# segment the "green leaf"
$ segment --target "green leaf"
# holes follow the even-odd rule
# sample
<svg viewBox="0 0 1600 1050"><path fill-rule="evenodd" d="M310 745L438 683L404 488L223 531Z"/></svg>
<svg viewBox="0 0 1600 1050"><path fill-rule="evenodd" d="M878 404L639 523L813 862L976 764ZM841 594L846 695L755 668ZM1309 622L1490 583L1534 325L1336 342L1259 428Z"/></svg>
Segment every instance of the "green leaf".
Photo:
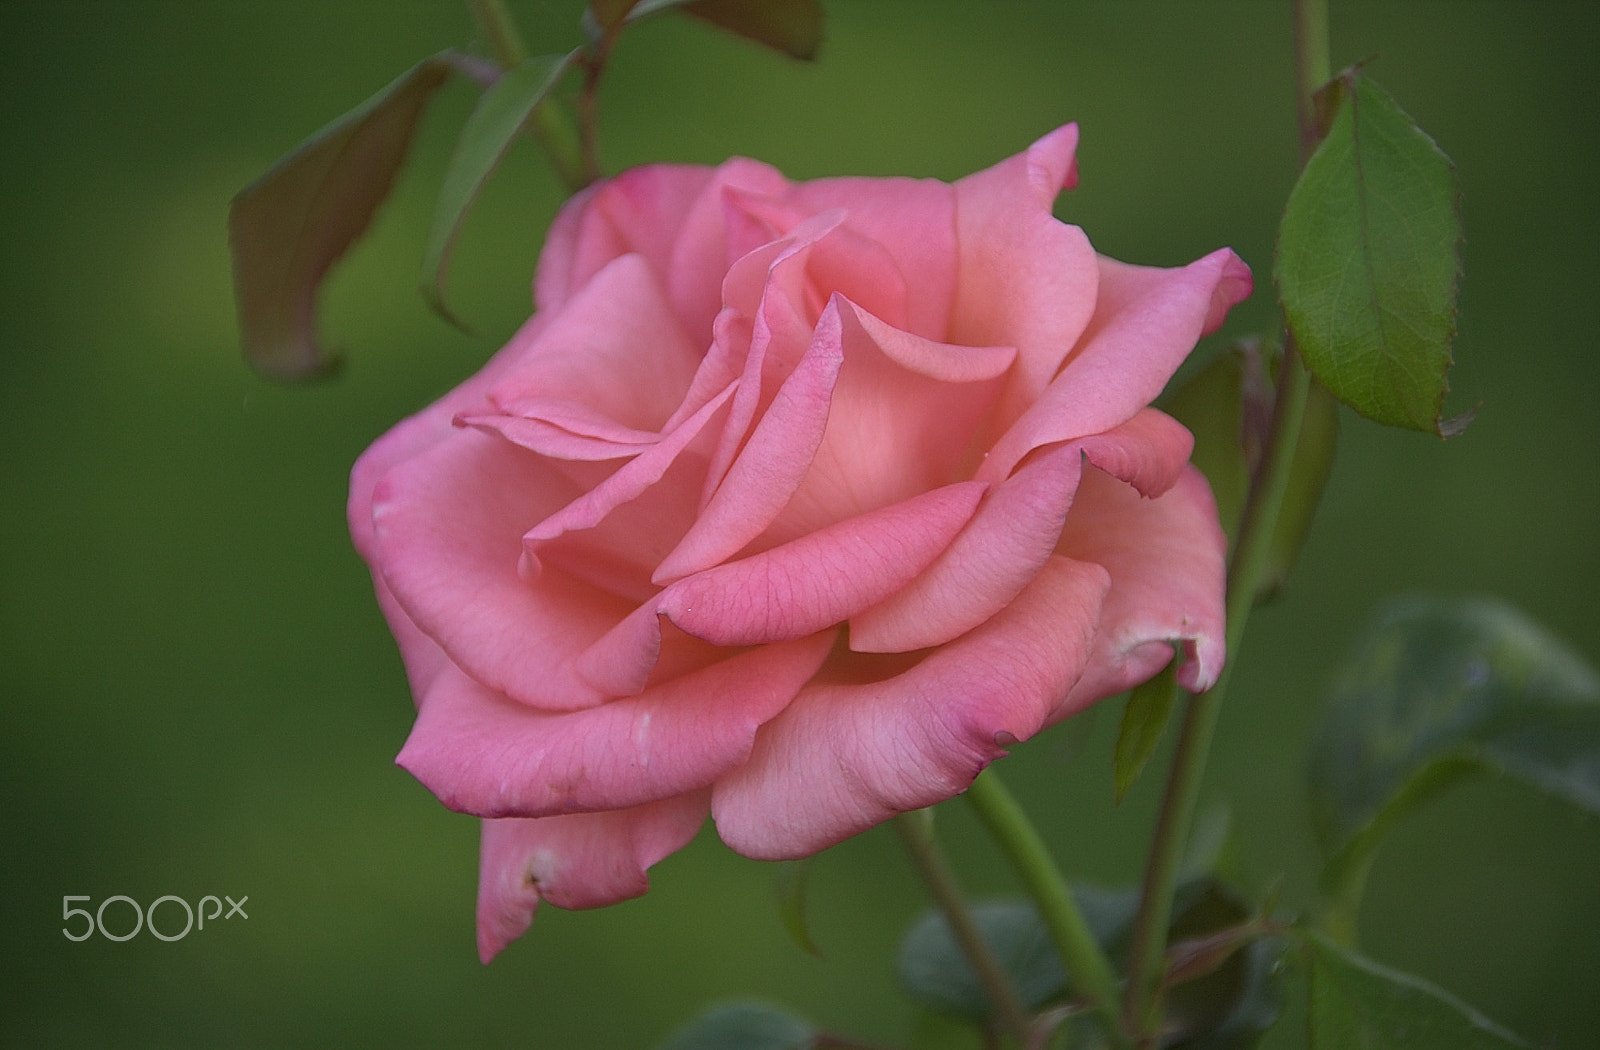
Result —
<svg viewBox="0 0 1600 1050"><path fill-rule="evenodd" d="M1252 474L1258 466L1270 423L1274 397L1273 379L1280 354L1275 348L1265 359L1256 341L1246 341L1215 358L1164 401L1162 407L1194 433L1196 442L1191 461L1205 474L1216 498L1220 520L1231 541L1237 534ZM1337 400L1318 383L1311 384L1289 478L1257 595L1258 602L1273 597L1286 581L1307 537L1334 461L1339 427Z"/></svg>
<svg viewBox="0 0 1600 1050"><path fill-rule="evenodd" d="M810 1023L786 1011L760 1003L736 1002L710 1010L657 1046L656 1050L808 1050L818 1045L818 1032Z"/></svg>
<svg viewBox="0 0 1600 1050"><path fill-rule="evenodd" d="M1308 1020L1309 1045L1314 1050L1501 1050L1530 1045L1494 1024L1438 987L1420 979L1379 965L1313 934L1306 941L1310 953Z"/></svg>
<svg viewBox="0 0 1600 1050"><path fill-rule="evenodd" d="M627 15L630 22L665 9L677 8L736 34L802 60L813 59L820 47L823 33L824 14L820 0L640 0Z"/></svg>
<svg viewBox="0 0 1600 1050"><path fill-rule="evenodd" d="M820 957L821 953L812 938L806 918L806 884L812 857L792 861L785 861L777 863L777 875L775 888L781 919L792 940L804 951Z"/></svg>
<svg viewBox="0 0 1600 1050"><path fill-rule="evenodd" d="M1460 226L1453 169L1449 160L1381 88L1355 68L1330 83L1320 101L1335 112L1327 136L1307 163L1289 198L1280 228L1275 276L1290 330L1310 370L1338 399L1377 422L1449 435L1465 427L1466 419L1440 422L1454 328Z"/></svg>
<svg viewBox="0 0 1600 1050"><path fill-rule="evenodd" d="M898 963L899 978L914 1001L939 1012L982 1024L990 1019L990 1004L941 911L929 911L912 927L902 943ZM1011 978L1024 1005L1033 1010L1064 994L1067 984L1065 972L1038 911L1029 901L981 901L972 906L973 918L1004 970Z"/></svg>
<svg viewBox="0 0 1600 1050"><path fill-rule="evenodd" d="M1351 870L1371 854L1385 832L1401 815L1461 776L1478 772L1505 773L1593 812L1600 812L1600 674L1561 642L1509 606L1488 600L1463 603L1413 596L1387 605L1367 632L1334 687L1314 747L1311 769L1312 800L1319 832L1331 853L1330 876Z"/></svg>
<svg viewBox="0 0 1600 1050"><path fill-rule="evenodd" d="M434 311L462 328L444 302L444 287L449 254L464 217L488 178L525 125L571 66L577 52L562 56L541 56L530 58L505 73L485 91L463 127L441 186L425 250L422 293Z"/></svg>
<svg viewBox="0 0 1600 1050"><path fill-rule="evenodd" d="M1174 657L1159 674L1132 690L1128 697L1114 750L1114 776L1115 798L1119 803L1140 774L1161 738L1168 722L1178 689L1176 678L1178 658Z"/></svg>
<svg viewBox="0 0 1600 1050"><path fill-rule="evenodd" d="M1255 1046L1278 1019L1282 1004L1277 975L1285 946L1279 938L1265 936L1266 926L1261 919L1252 917L1246 906L1217 880L1208 878L1191 882L1193 899L1177 914L1169 933L1163 1029L1172 1041L1166 1045L1193 1050L1241 1050Z"/></svg>
<svg viewBox="0 0 1600 1050"><path fill-rule="evenodd" d="M321 351L316 334L316 299L325 275L367 228L403 162L424 105L453 69L456 57L448 51L426 59L357 108L311 137L233 199L229 221L235 292L243 350L252 367L271 377L295 381L331 372L334 363Z"/></svg>

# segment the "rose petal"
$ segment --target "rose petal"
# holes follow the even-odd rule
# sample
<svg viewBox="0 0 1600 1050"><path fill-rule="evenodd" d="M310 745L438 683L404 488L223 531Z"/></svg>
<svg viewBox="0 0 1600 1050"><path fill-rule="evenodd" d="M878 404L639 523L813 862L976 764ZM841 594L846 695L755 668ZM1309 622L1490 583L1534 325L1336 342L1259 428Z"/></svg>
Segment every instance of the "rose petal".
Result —
<svg viewBox="0 0 1600 1050"><path fill-rule="evenodd" d="M723 481L675 549L662 559L653 577L658 584L680 578L731 557L761 533L789 501L815 454L828 420L833 390L844 359L837 311L830 309L818 324L815 337L762 416Z"/></svg>
<svg viewBox="0 0 1600 1050"><path fill-rule="evenodd" d="M517 445L549 458L583 461L604 461L632 457L659 443L659 434L634 430L614 423L602 416L589 413L569 402L554 402L524 408L529 416L513 416L502 414L461 414L456 419L457 424L496 434Z"/></svg>
<svg viewBox="0 0 1600 1050"><path fill-rule="evenodd" d="M662 594L658 607L674 624L693 635L722 646L754 645L802 637L836 624L891 595L931 562L971 517L985 488L981 483L967 482L943 487L880 510L861 515L742 560L714 567L675 583Z"/></svg>
<svg viewBox="0 0 1600 1050"><path fill-rule="evenodd" d="M559 907L576 909L604 906L642 895L648 888L646 869L691 842L709 811L709 793L701 791L627 809L541 818L506 818L483 821L477 913L477 938L480 957L485 965L528 928L541 899Z"/></svg>
<svg viewBox="0 0 1600 1050"><path fill-rule="evenodd" d="M617 468L615 472L533 526L523 535L524 557L522 569L524 576L536 575L536 567L558 550L567 552L558 562L569 573L636 600L651 592L649 580L661 558L676 545L679 536L691 528L705 466L704 455L685 455L703 434L714 434L737 387L730 386L685 422Z"/></svg>
<svg viewBox="0 0 1600 1050"><path fill-rule="evenodd" d="M903 306L872 301L864 284L865 279L834 268L830 260L823 260L814 271L828 292L837 291L908 332L936 341L947 340L957 271L955 192L949 184L931 179L839 177L810 181L794 186L789 199L803 214L842 209L849 231L883 248L895 269L897 294L903 295Z"/></svg>
<svg viewBox="0 0 1600 1050"><path fill-rule="evenodd" d="M935 651L900 675L873 683L814 683L760 732L748 762L720 779L713 789L712 812L722 839L738 852L760 860L808 856L899 813L941 801L961 791L1013 741L1026 739L1040 728L1082 672L1108 579L1100 567L1053 558L1016 602L969 635Z"/></svg>
<svg viewBox="0 0 1600 1050"><path fill-rule="evenodd" d="M1157 410L1145 409L1114 430L1037 451L1022 467L995 487L966 528L922 575L887 601L851 619L851 648L864 652L900 652L942 644L977 626L1012 600L1032 578L1058 544L1074 500L1084 459L1151 496L1167 490L1185 467L1193 439L1183 426Z"/></svg>
<svg viewBox="0 0 1600 1050"><path fill-rule="evenodd" d="M989 480L1005 475L1033 448L1107 430L1121 423L1154 400L1212 321L1249 291L1249 271L1231 250L1223 249L1180 269L1132 267L1101 259L1100 300L1082 343L1051 383L995 445L979 476Z"/></svg>
<svg viewBox="0 0 1600 1050"><path fill-rule="evenodd" d="M492 692L452 668L441 673L421 701L415 725L397 761L450 808L484 817L541 817L563 813L625 808L703 788L747 757L757 728L788 704L821 663L834 641L831 632L809 638L750 650L663 683L634 696L567 713L539 711Z"/></svg>
<svg viewBox="0 0 1600 1050"><path fill-rule="evenodd" d="M1008 418L1014 418L1045 389L1092 318L1100 276L1092 247L1081 229L1058 222L1050 212L1056 194L1075 180L1076 125L1068 125L1039 140L1024 153L956 183L959 278L947 341L971 345L1016 346L1019 356L1006 397Z"/></svg>
<svg viewBox="0 0 1600 1050"><path fill-rule="evenodd" d="M1213 685L1226 656L1224 602L1226 543L1208 485L1198 470L1187 466L1170 490L1153 501L1099 471L1086 471L1059 547L1063 555L1105 566L1113 583L1104 607L1089 669L1055 717L1064 717L1103 697L1117 694L1153 676L1172 658L1172 643L1183 645L1187 658L1180 670L1180 683L1196 692Z"/></svg>
<svg viewBox="0 0 1600 1050"><path fill-rule="evenodd" d="M574 496L570 483L552 473L541 458L487 434L457 430L451 439L389 471L375 489L372 502L373 550L370 559L408 618L468 674L492 688L525 703L562 709L598 702L600 698L557 672L560 667L626 615L629 605L559 572L547 572L533 585L515 571L527 522L539 520Z"/></svg>
<svg viewBox="0 0 1600 1050"><path fill-rule="evenodd" d="M545 240L534 281L535 301L539 312L555 310L615 258L636 253L645 257L657 274L670 274L671 256L684 219L713 180L716 172L700 166L660 164L632 169L595 184L569 199L558 213Z"/></svg>
<svg viewBox="0 0 1600 1050"><path fill-rule="evenodd" d="M493 390L492 399L501 412L514 416L532 416L534 407L554 401L573 402L637 431L658 431L674 413L689 388L702 352L684 334L662 288L643 257L632 253L612 260L575 291L540 333L536 352Z"/></svg>
<svg viewBox="0 0 1600 1050"><path fill-rule="evenodd" d="M819 337L836 325L844 360L833 390L821 442L802 479L755 545L768 548L969 476L982 452L981 436L989 429L996 399L1015 353L1006 347L955 347L898 331L842 295L835 295L818 326Z"/></svg>
<svg viewBox="0 0 1600 1050"><path fill-rule="evenodd" d="M1083 451L1075 445L1056 448L1034 459L991 491L965 529L922 575L894 596L851 619L850 645L858 652L904 652L946 643L981 624L1006 606L1032 581L1056 547L1082 471Z"/></svg>
<svg viewBox="0 0 1600 1050"><path fill-rule="evenodd" d="M736 157L717 168L712 178L685 215L665 273L670 296L688 332L707 332L723 304L721 280L736 260L757 246L731 238L726 225L728 191L781 196L791 185L782 174L765 164Z"/></svg>

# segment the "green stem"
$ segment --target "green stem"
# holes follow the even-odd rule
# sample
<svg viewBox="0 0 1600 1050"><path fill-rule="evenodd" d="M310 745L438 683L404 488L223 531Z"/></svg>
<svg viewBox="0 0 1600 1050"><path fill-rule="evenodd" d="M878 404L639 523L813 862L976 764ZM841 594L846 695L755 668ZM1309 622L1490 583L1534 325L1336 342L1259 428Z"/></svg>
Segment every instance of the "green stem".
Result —
<svg viewBox="0 0 1600 1050"><path fill-rule="evenodd" d="M1299 438L1311 381L1291 337L1286 339L1268 443L1252 482L1227 577L1227 663L1213 689L1189 699L1156 825L1132 940L1123 1016L1128 1029L1152 1039L1159 1025L1165 946L1180 859L1192 826L1205 766L1231 667L1237 662L1244 629L1270 555L1273 536ZM1294 0L1296 91L1302 162L1313 153L1323 134L1313 95L1329 78L1327 1Z"/></svg>
<svg viewBox="0 0 1600 1050"><path fill-rule="evenodd" d="M502 0L471 0L470 7L492 57L504 69L508 70L516 67L526 58L526 50L515 24Z"/></svg>
<svg viewBox="0 0 1600 1050"><path fill-rule="evenodd" d="M965 796L1011 862L1043 918L1077 995L1101 1017L1114 1046L1126 1046L1115 1010L1117 991L1115 973L1092 935L1066 881L1033 824L992 767L980 774Z"/></svg>
<svg viewBox="0 0 1600 1050"><path fill-rule="evenodd" d="M943 913L957 941L984 990L999 1025L1023 1046L1031 1046L1031 1024L1028 1012L1010 979L978 927L949 865L940 851L933 833L931 810L925 809L899 814L895 824L907 852L930 895Z"/></svg>
<svg viewBox="0 0 1600 1050"><path fill-rule="evenodd" d="M1226 639L1228 658L1217 683L1207 692L1190 696L1157 820L1130 948L1129 976L1124 1003L1124 1021L1130 1032L1153 1034L1158 1024L1166 939L1181 859L1197 809L1201 782L1230 672L1237 660L1245 626L1267 563L1310 388L1310 379L1291 342L1285 348L1269 440L1247 503L1227 578Z"/></svg>
<svg viewBox="0 0 1600 1050"><path fill-rule="evenodd" d="M534 109L527 126L554 168L558 177L570 193L575 193L600 177L588 164L572 119L552 95ZM514 21L502 0L471 0L470 7L492 57L502 71L514 69L527 59L527 51Z"/></svg>

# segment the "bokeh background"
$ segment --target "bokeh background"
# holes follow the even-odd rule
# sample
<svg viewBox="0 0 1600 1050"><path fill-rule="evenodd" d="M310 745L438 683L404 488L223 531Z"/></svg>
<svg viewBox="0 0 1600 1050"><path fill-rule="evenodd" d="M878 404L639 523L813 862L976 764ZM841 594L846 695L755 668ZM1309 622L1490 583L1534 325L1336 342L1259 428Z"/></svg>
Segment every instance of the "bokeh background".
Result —
<svg viewBox="0 0 1600 1050"><path fill-rule="evenodd" d="M471 372L526 315L528 277L560 192L531 146L516 150L465 227L452 276L453 302L480 335L467 337L430 315L414 291L433 191L473 93L455 86L437 100L390 207L327 290L324 332L348 360L340 379L293 390L257 378L238 357L224 234L228 198L301 139L434 50L475 42L464 1L11 2L0 9L0 368L0 544L4 715L0 739L0 1043L16 1047L319 1046L650 1047L709 1002L754 994L885 1045L904 1044L911 1017L892 976L896 939L925 905L891 834L880 829L823 854L810 868L810 920L822 959L798 950L777 919L771 868L732 856L710 834L656 868L648 897L596 913L541 912L531 933L485 970L472 949L477 823L447 812L392 763L412 711L398 662L342 523L348 465L387 426ZM1303 755L1325 683L1375 602L1403 590L1502 595L1600 659L1600 359L1594 334L1600 272L1592 171L1600 155L1597 8L1564 0L1334 1L1334 63L1362 61L1459 163L1468 233L1452 412L1483 405L1471 430L1451 442L1346 421L1335 478L1289 594L1252 621L1208 780L1207 802L1232 816L1228 869L1251 894L1274 889L1289 910L1310 906L1318 855L1304 816ZM602 98L606 166L757 155L797 177L855 173L958 177L1014 152L1063 121L1082 122L1081 183L1057 208L1109 255L1175 265L1230 243L1258 270L1260 292L1232 316L1227 334L1271 330L1270 260L1276 217L1295 174L1288 3L829 0L828 42L814 66L778 58L689 19L663 18L628 33ZM1546 1046L1590 1047L1600 1016L1600 823L1508 783L1472 783L1406 821L1374 870L1362 934L1370 955L1437 982ZM1135 878L1159 775L1113 806L1108 758L1117 708L1022 746L1004 766L1075 875L1110 885ZM247 920L216 921L178 941L65 939L62 897L198 898L248 895ZM1015 889L958 801L941 808L940 826L973 893ZM578 0L509 0L535 51L576 44ZM1270 1045L1299 1046L1302 1033L1285 1027Z"/></svg>

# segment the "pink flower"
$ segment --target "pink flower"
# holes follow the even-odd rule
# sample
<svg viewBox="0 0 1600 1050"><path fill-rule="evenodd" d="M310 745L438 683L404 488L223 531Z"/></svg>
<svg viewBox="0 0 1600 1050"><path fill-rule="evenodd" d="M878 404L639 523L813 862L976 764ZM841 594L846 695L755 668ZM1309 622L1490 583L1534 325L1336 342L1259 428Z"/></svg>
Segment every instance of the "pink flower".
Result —
<svg viewBox="0 0 1600 1050"><path fill-rule="evenodd" d="M398 761L451 808L484 817L478 941L486 961L527 928L539 900L576 909L643 894L649 866L687 843L710 813L725 843L751 858L807 856L894 815L954 796L1014 742L1153 675L1183 646L1183 684L1205 690L1223 663L1223 539L1207 484L1188 462L1192 436L1150 404L1195 343L1251 290L1250 270L1227 249L1175 270L1133 267L1096 255L1082 232L1051 217L1054 196L1075 181L1076 126L1066 126L1000 165L955 183L839 177L794 185L770 167L739 158L714 168L658 165L626 172L575 197L553 224L535 279L536 315L480 373L376 442L354 467L349 522L398 641L420 712Z"/></svg>

